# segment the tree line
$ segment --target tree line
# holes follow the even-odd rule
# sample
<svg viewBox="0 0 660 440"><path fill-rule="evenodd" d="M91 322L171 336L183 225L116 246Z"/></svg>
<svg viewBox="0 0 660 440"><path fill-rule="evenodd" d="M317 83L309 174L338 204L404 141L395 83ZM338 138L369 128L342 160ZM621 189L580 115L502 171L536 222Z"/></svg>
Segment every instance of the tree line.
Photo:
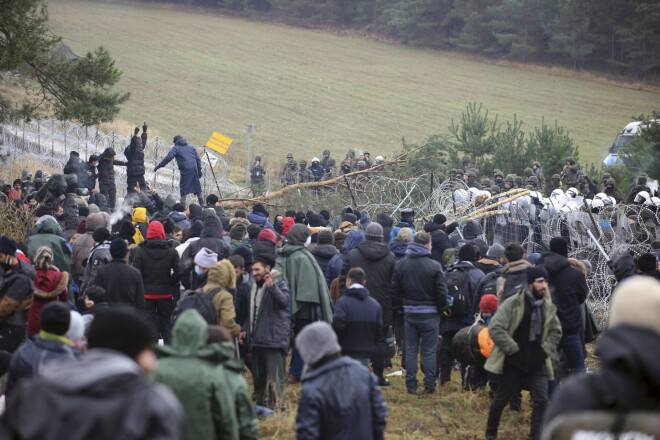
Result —
<svg viewBox="0 0 660 440"><path fill-rule="evenodd" d="M393 38L410 45L462 52L515 61L564 66L575 69L590 69L637 79L656 79L660 71L660 0L157 0L166 3L177 3L187 6L209 7L243 13L264 15L274 20L301 26L324 26L359 29Z"/></svg>

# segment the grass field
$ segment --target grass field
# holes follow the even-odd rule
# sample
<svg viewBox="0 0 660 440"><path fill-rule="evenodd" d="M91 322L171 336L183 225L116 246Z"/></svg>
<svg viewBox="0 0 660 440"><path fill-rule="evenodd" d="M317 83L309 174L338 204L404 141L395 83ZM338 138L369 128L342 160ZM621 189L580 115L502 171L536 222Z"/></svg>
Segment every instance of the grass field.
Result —
<svg viewBox="0 0 660 440"><path fill-rule="evenodd" d="M368 40L277 25L243 21L209 13L189 13L155 5L131 5L72 0L48 0L52 26L74 50L83 53L101 44L109 49L124 73L120 86L133 94L118 118L139 126L144 121L168 139L178 132L197 144L203 144L214 129L236 140L231 150L244 151L247 146L247 124L255 125L252 154L263 154L267 162L276 163L289 151L309 160L329 147L340 160L349 147L387 156L400 147L402 136L409 142L420 142L437 133L446 133L452 118L458 118L468 102L480 102L503 121L517 115L531 128L544 120L566 126L581 149L581 163L600 163L617 132L635 115L657 108L660 101L658 94L481 63L446 54Z"/></svg>

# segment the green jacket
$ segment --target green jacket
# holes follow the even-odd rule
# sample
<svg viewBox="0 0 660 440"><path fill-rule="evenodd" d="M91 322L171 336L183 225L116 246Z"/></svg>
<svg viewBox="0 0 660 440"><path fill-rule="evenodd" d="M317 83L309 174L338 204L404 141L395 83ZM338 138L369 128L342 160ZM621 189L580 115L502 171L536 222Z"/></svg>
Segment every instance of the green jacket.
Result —
<svg viewBox="0 0 660 440"><path fill-rule="evenodd" d="M33 262L38 249L43 246L50 248L53 252L53 265L58 268L61 272L69 272L69 265L72 252L66 240L57 235L58 231L61 229L58 223L54 219L48 218L41 222L37 234L31 236L25 239L25 243L28 247L28 258Z"/></svg>
<svg viewBox="0 0 660 440"><path fill-rule="evenodd" d="M505 300L500 306L488 326L489 334L495 344L485 364L485 370L495 374L502 374L506 356L512 355L517 352L519 348L513 337L516 330L522 321L525 305L525 293L527 285L516 294ZM546 294L543 309L544 319L542 337L542 346L546 354L546 365L549 378L554 378L554 373L552 363L552 357L556 355L556 348L562 338L561 324L556 315L556 307L552 302L549 294Z"/></svg>
<svg viewBox="0 0 660 440"><path fill-rule="evenodd" d="M278 256L275 268L287 279L292 303L291 313L294 317L304 302L313 304L316 320L321 320L331 323L333 316L333 310L328 287L325 277L313 256L303 246L286 244L282 249L278 250Z"/></svg>
<svg viewBox="0 0 660 440"><path fill-rule="evenodd" d="M207 324L196 310L189 309L184 311L176 321L172 331L172 346L155 346L159 360L158 367L152 376L153 380L169 387L178 398L184 409L185 438L198 440L233 439L259 439L259 433L256 417L252 407L251 396L247 384L241 375L242 364L234 359L234 346L230 342L206 344L208 337Z"/></svg>

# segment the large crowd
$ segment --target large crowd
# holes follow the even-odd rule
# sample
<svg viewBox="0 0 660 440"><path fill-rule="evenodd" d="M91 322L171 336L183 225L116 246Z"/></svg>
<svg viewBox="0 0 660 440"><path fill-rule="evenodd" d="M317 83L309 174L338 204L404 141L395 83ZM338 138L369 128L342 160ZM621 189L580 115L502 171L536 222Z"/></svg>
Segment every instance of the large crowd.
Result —
<svg viewBox="0 0 660 440"><path fill-rule="evenodd" d="M422 220L407 207L392 216L346 206L340 212L287 210L273 215L262 202L228 213L215 193L202 198L199 157L181 136L159 167L176 158L182 173L180 197L162 197L144 182L143 149L147 126L140 137L137 127L123 163L110 150L83 162L74 151L62 174L24 171L22 178L3 188L2 204L29 219L20 234L0 236L0 375L4 375L5 411L0 420L1 438L190 438L259 438L257 417L286 410L284 387L303 383L295 422L298 439L383 438L389 411L380 389L391 385L387 375L401 368L409 395L433 395L457 373L466 391L487 387L492 399L484 430L486 439L496 439L503 408L521 411L523 389L530 392L532 411L529 436L532 440L577 414L600 410L618 414L658 409L658 350L648 350L660 343L660 247L653 218L641 242L648 250L636 259L627 254L613 257L610 265L616 277L608 328L597 342L600 371L588 371L585 361L587 343L594 341L600 331L587 305L591 262L570 258L571 237L556 236L529 253L512 234L498 235L498 222L485 230L477 220L447 221L447 211ZM495 172L480 182L468 163L448 176L465 194L494 196L516 188L528 188L541 212L562 198L561 211L578 196L590 202L574 209L596 213L625 202L656 213L660 205L644 174L623 194L612 177L604 175L601 188L569 158L563 172L546 182L540 163L534 163L522 177ZM314 167L335 170L328 155L299 170L292 158L283 171L283 184L291 184L287 170L315 174ZM127 196L117 204L113 166L128 166ZM366 152L357 163L357 170L373 167ZM351 168L354 157L349 153L338 169ZM252 391L243 377L244 367L252 374ZM199 203L187 205L186 194L195 194Z"/></svg>

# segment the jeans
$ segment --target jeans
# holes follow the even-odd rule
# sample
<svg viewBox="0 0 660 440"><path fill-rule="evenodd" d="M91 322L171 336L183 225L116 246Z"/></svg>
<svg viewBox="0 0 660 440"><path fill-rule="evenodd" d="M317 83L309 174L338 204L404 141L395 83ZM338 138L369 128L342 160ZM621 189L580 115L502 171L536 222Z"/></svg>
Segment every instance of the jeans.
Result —
<svg viewBox="0 0 660 440"><path fill-rule="evenodd" d="M529 389L533 405L531 419L530 433L529 438L533 440L537 438L548 402L548 380L544 364L527 373L505 364L503 372L500 378L500 382L495 396L491 403L487 423L486 438L496 438L502 411L509 402L515 393L519 391L523 380Z"/></svg>
<svg viewBox="0 0 660 440"><path fill-rule="evenodd" d="M563 349L568 362L568 368L575 372L586 372L584 353L580 333L578 332L573 334L564 334L558 346L558 349Z"/></svg>
<svg viewBox="0 0 660 440"><path fill-rule="evenodd" d="M301 378L303 367L303 361L294 344L293 345L291 357L289 373L293 376L298 380L302 379ZM311 323L312 321L308 319L296 319L293 329L294 339L304 327Z"/></svg>
<svg viewBox="0 0 660 440"><path fill-rule="evenodd" d="M152 342L157 342L158 335L161 335L165 344L169 344L171 337L171 316L176 306L176 300L172 297L167 298L157 299L145 299L145 314L155 329L155 340Z"/></svg>
<svg viewBox="0 0 660 440"><path fill-rule="evenodd" d="M416 393L417 389L417 372L418 366L417 359L421 341L421 346L424 362L424 384L426 389L430 390L434 390L437 373L436 362L436 355L440 318L438 314L413 314L405 313L404 318L406 375L405 381L407 389L409 393Z"/></svg>

